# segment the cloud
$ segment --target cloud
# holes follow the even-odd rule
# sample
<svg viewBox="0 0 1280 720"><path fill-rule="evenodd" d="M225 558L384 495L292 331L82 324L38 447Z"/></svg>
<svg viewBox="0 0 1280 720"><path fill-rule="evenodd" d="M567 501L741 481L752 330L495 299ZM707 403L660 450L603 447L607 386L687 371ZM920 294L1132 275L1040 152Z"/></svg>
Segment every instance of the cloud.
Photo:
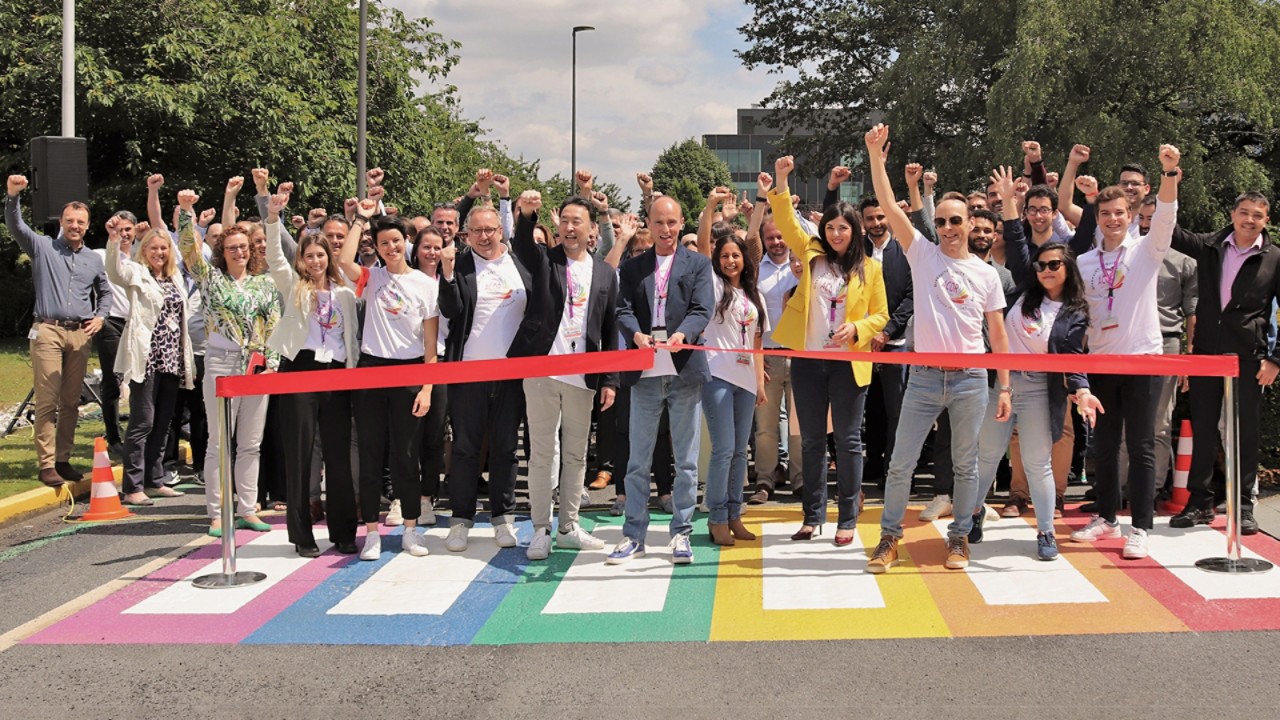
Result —
<svg viewBox="0 0 1280 720"><path fill-rule="evenodd" d="M432 18L435 30L462 43L459 62L447 80L458 86L464 115L477 120L514 155L542 159L543 177L570 172L571 27L589 24L597 29L577 35L577 161L603 179L634 191L634 173L649 169L662 149L691 136L736 132L736 109L760 101L772 88L778 77L745 70L732 52L745 44L736 29L751 17L742 0L704 0L695 4L673 0L622 0L585 5L575 0L544 0L537 2L387 0L410 16Z"/></svg>

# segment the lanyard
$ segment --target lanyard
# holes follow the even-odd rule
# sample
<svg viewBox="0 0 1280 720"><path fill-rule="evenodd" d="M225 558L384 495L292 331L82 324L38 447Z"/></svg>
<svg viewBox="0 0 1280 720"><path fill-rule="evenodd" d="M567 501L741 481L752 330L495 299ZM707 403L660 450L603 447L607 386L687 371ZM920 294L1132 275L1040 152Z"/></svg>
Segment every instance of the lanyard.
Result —
<svg viewBox="0 0 1280 720"><path fill-rule="evenodd" d="M336 324L337 310L329 292L316 292L316 320L320 328L321 342L322 349L326 344L328 331L334 328Z"/></svg>
<svg viewBox="0 0 1280 720"><path fill-rule="evenodd" d="M665 326L665 317L664 313L668 290L669 279L675 261L674 254L665 274L661 274L661 261L660 256L655 256L656 267L655 272L655 315L654 322L657 323L660 319Z"/></svg>
<svg viewBox="0 0 1280 720"><path fill-rule="evenodd" d="M745 292L738 290L742 298L742 308L741 317L739 321L741 342L743 349L749 349L747 343L748 329L755 321L751 314L751 305Z"/></svg>
<svg viewBox="0 0 1280 720"><path fill-rule="evenodd" d="M568 261L566 263L566 290L569 319L573 319L575 314L574 307L574 299L576 290L574 284Z"/></svg>
<svg viewBox="0 0 1280 720"><path fill-rule="evenodd" d="M1108 269L1105 263L1105 258L1102 252L1099 252L1099 263L1103 281L1108 285L1107 302L1107 309L1109 313L1112 311L1114 297L1115 283L1118 274L1118 270L1125 248L1122 246L1119 250L1114 264Z"/></svg>
<svg viewBox="0 0 1280 720"><path fill-rule="evenodd" d="M829 323L834 323L836 320L836 311L839 304L845 295L848 287L847 282L841 281L839 287L831 297L830 302L829 319ZM831 274L830 276L838 280L838 276Z"/></svg>

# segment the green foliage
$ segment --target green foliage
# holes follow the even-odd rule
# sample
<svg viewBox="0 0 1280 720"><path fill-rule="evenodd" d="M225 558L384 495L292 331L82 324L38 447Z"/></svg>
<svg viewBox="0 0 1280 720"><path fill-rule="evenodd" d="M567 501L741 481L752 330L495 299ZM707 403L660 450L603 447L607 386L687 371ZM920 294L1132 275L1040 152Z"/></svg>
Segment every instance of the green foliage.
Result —
<svg viewBox="0 0 1280 720"><path fill-rule="evenodd" d="M970 190L981 186L995 163L1021 165L1020 140L1040 140L1050 168L1060 170L1072 143L1090 144L1094 159L1084 170L1105 182L1116 178L1120 164L1136 161L1155 169L1157 146L1169 142L1181 148L1186 179L1180 194L1180 220L1189 227L1206 228L1224 224L1229 201L1244 189L1262 190L1274 197L1280 185L1280 6L1266 0L1188 0L1176 4L1139 0L908 0L856 2L815 0L786 4L749 0L756 13L743 30L751 45L739 54L748 68L795 69L795 79L781 81L764 101L784 127L813 126L815 136L792 138L798 147L839 157L859 151L869 118L882 118L891 128L893 164L917 161L938 169L942 189Z"/></svg>
<svg viewBox="0 0 1280 720"><path fill-rule="evenodd" d="M654 190L675 198L682 204L687 222L692 222L701 212L709 192L716 186L733 186L732 176L726 164L711 150L692 137L663 150L655 162L652 172Z"/></svg>
<svg viewBox="0 0 1280 720"><path fill-rule="evenodd" d="M551 207L557 206L573 194L576 190L567 178L558 173L543 183L543 197L544 205ZM624 195L622 189L614 183L601 183L597 175L593 180L593 190L604 193L608 199L610 208L615 208L624 212L630 212L632 198L628 195Z"/></svg>

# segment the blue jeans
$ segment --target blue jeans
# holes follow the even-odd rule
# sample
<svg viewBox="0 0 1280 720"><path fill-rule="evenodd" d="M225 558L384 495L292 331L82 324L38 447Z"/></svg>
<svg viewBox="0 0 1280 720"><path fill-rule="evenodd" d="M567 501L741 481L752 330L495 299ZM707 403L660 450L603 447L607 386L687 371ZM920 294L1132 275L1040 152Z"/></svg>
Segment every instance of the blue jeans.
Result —
<svg viewBox="0 0 1280 720"><path fill-rule="evenodd" d="M625 481L626 495L624 533L626 537L643 542L647 534L649 489L652 458L664 402L668 408L676 473L672 491L674 510L670 526L671 536L691 532L697 493L697 468L701 430L699 420L702 385L685 382L676 375L640 379L631 389L630 428L630 456Z"/></svg>
<svg viewBox="0 0 1280 720"><path fill-rule="evenodd" d="M1021 459L1036 516L1038 532L1049 533L1054 531L1054 510L1056 491L1051 458L1053 441L1051 426L1047 374L1015 371L1010 373L1011 377L1013 415L1007 422L998 422L994 416L999 392L994 387L990 391L989 406L981 430L979 442L979 500L984 499L994 483L998 467L1007 450L1015 426L1019 434ZM975 511L980 512L982 508L975 506Z"/></svg>
<svg viewBox="0 0 1280 720"><path fill-rule="evenodd" d="M711 439L711 452L706 483L706 500L709 510L709 522L720 524L740 518L743 489L747 473L747 452L757 395L753 392L717 378L702 386L702 403Z"/></svg>
<svg viewBox="0 0 1280 720"><path fill-rule="evenodd" d="M967 536L972 524L972 513L978 501L978 438L988 403L987 372L981 368L945 371L929 367L913 366L903 399L894 452L886 482L885 505L881 521L882 534L901 538L903 521L909 499L912 476L927 434L943 410L948 410L952 432L952 463L954 471L953 521L948 528L948 537Z"/></svg>
<svg viewBox="0 0 1280 720"><path fill-rule="evenodd" d="M856 524L858 499L862 484L863 452L861 429L868 388L856 385L851 364L847 361L821 360L794 358L791 366L793 391L802 443L804 484L803 500L805 525L821 526L826 520L827 489L826 426L827 412L830 408L836 447L838 529L853 529Z"/></svg>

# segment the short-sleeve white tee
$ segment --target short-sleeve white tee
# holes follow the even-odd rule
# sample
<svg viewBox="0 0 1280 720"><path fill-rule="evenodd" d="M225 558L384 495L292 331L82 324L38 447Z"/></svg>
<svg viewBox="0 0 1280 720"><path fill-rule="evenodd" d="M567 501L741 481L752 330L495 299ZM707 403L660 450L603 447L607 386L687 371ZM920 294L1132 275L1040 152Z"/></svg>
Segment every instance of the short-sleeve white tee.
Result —
<svg viewBox="0 0 1280 720"><path fill-rule="evenodd" d="M756 334L769 327L767 314L762 314L742 289L729 286L717 275L713 275L714 291L714 303L711 319L703 333L705 345L718 351L708 351L708 364L712 376L752 392L756 391L755 363L759 361L756 356L746 351L754 348ZM721 317L716 311L727 289L733 295L729 305Z"/></svg>
<svg viewBox="0 0 1280 720"><path fill-rule="evenodd" d="M421 272L413 271L394 275L384 267L368 268L368 280L363 292L366 303L362 351L376 357L407 360L424 357L423 322L438 315L438 282Z"/></svg>
<svg viewBox="0 0 1280 720"><path fill-rule="evenodd" d="M977 257L970 255L963 259L952 258L942 253L938 247L917 232L906 253L911 269L914 291L914 342L916 352L982 354L986 352L983 340L983 325L986 313L1005 309L1006 304L999 276L995 270Z"/></svg>
<svg viewBox="0 0 1280 720"><path fill-rule="evenodd" d="M511 252L505 252L492 262L475 255L477 300L470 333L465 344L463 355L463 361L505 358L525 313L527 301L526 290Z"/></svg>

